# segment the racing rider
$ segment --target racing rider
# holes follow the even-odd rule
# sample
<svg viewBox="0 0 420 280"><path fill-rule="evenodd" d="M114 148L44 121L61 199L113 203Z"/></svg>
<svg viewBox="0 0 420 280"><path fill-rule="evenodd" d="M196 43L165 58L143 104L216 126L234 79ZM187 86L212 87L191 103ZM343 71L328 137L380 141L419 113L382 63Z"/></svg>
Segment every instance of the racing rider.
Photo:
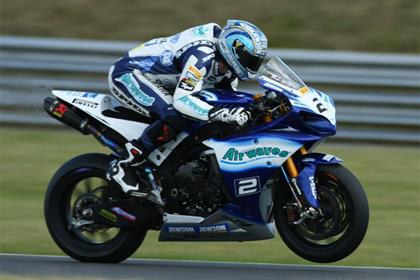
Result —
<svg viewBox="0 0 420 280"><path fill-rule="evenodd" d="M146 128L138 140L125 143L125 157L112 162L107 176L109 180L113 180L121 186L123 191L135 196L145 197L150 194L143 186L139 186L136 168L143 164L150 152L173 138L181 131L195 121L204 121L232 123L242 126L247 122L250 116L249 112L242 107L230 108L215 108L196 96L204 88L218 88L236 90L238 80L248 80L254 77L266 55L267 45L267 38L261 30L249 22L238 20L228 20L226 25L222 30L215 22L194 27L181 32L169 37L153 39L128 52L125 56L114 63L109 72L109 82L112 93L122 104L144 115L159 119Z"/></svg>

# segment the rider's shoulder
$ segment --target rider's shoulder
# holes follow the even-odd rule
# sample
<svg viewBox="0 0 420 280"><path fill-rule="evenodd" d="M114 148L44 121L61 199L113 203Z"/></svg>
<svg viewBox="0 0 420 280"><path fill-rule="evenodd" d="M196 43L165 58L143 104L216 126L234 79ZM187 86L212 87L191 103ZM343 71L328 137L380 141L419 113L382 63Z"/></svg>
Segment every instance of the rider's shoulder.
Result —
<svg viewBox="0 0 420 280"><path fill-rule="evenodd" d="M192 27L186 30L185 32L189 32L187 33L194 38L201 39L213 39L218 37L220 33L221 29L219 25L216 23L206 23L208 24L204 24Z"/></svg>

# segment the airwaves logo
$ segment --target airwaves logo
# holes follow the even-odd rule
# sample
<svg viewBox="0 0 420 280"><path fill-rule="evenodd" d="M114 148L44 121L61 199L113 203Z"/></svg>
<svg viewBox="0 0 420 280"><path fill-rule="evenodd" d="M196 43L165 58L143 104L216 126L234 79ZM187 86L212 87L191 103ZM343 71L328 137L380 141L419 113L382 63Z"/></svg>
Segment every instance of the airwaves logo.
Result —
<svg viewBox="0 0 420 280"><path fill-rule="evenodd" d="M282 157L282 158L287 157L290 153L289 151L281 150L276 147L261 147L257 148L253 148L243 152L239 152L236 148L229 148L225 153L222 159L225 163L226 161L230 162L235 162L239 163L246 162L263 158Z"/></svg>

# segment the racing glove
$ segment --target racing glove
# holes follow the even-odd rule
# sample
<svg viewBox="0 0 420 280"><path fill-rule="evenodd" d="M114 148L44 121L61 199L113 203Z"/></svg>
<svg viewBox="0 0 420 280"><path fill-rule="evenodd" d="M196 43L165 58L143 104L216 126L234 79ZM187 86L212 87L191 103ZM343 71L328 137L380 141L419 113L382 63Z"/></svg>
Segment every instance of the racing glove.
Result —
<svg viewBox="0 0 420 280"><path fill-rule="evenodd" d="M244 108L242 107L237 107L233 108L212 108L209 112L209 121L214 122L212 121L217 121L227 123L236 123L240 126L242 126L246 124L251 117L251 113Z"/></svg>

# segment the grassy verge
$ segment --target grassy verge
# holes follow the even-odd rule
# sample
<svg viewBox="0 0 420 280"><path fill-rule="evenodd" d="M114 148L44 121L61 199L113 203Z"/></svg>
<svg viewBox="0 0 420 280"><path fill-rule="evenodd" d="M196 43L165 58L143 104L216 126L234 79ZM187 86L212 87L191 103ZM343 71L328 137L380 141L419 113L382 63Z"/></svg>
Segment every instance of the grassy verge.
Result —
<svg viewBox="0 0 420 280"><path fill-rule="evenodd" d="M345 165L357 175L367 191L371 209L371 221L366 239L358 250L345 260L336 264L345 265L420 267L420 211L419 150L414 148L406 148L386 146L364 146L324 145L318 150L338 155L345 160ZM74 131L60 130L41 130L1 128L0 177L0 252L13 253L62 254L48 234L43 217L43 198L48 181L57 168L68 159L78 154L95 151L107 152L92 138L83 136ZM308 263L291 253L278 237L272 240L255 242L233 243L157 243L157 232L150 232L141 248L135 253L134 257L145 258L156 258L233 261L285 263Z"/></svg>
<svg viewBox="0 0 420 280"><path fill-rule="evenodd" d="M1 34L62 37L109 39L142 41L159 36L166 36L192 26L209 22L216 22L223 26L227 19L238 18L247 20L259 25L267 35L270 47L317 49L334 49L362 51L419 53L419 0L384 0L325 1L321 0L305 1L284 1L266 0L252 1L232 0L228 3L220 0L208 1L180 0L175 3L170 0L151 1L139 0L134 2L126 0L118 1L84 0L48 0L38 1L35 8L30 8L34 3L29 0L14 0L1 2Z"/></svg>

